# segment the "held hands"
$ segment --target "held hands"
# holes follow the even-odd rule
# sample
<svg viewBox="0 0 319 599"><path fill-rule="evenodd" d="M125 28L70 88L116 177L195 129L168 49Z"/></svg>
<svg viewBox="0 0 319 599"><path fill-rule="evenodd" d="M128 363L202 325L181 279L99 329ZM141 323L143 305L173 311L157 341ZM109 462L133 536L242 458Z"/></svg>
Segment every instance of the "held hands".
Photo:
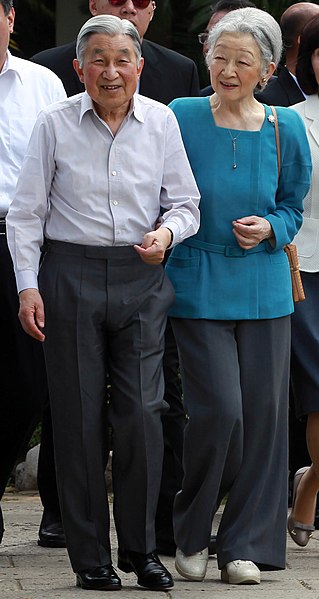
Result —
<svg viewBox="0 0 319 599"><path fill-rule="evenodd" d="M233 221L233 232L240 247L247 250L257 246L262 241L266 239L271 239L273 236L273 231L269 222L264 218L252 215Z"/></svg>
<svg viewBox="0 0 319 599"><path fill-rule="evenodd" d="M27 333L36 339L42 342L44 341L45 337L41 330L44 326L44 305L40 294L38 290L34 288L30 288L22 291L19 295L20 302L19 317L22 326L26 333Z"/></svg>
<svg viewBox="0 0 319 599"><path fill-rule="evenodd" d="M160 264L163 260L167 248L171 243L171 233L169 229L165 227L161 227L156 230L145 234L143 242L141 245L142 246L134 245L135 249L140 256L143 261L147 264Z"/></svg>

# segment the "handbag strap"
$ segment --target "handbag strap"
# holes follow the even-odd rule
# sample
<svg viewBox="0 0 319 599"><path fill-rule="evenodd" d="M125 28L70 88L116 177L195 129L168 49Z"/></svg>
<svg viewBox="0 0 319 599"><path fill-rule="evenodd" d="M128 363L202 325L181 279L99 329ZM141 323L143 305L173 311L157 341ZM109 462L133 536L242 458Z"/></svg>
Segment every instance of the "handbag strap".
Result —
<svg viewBox="0 0 319 599"><path fill-rule="evenodd" d="M277 156L278 174L278 178L279 180L281 165L281 157L280 142L280 138L278 120L277 113L275 107L271 105L270 108L272 112L274 118L275 134L276 140Z"/></svg>

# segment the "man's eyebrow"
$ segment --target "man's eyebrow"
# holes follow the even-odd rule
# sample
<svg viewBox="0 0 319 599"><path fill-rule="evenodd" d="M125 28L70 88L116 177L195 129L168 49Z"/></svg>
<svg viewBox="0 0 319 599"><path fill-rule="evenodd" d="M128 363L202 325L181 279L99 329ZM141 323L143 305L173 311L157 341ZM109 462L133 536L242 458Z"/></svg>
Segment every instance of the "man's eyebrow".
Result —
<svg viewBox="0 0 319 599"><path fill-rule="evenodd" d="M121 48L117 50L118 55L119 54L124 54L129 56L130 54L130 50L127 48ZM104 52L104 49L98 48L94 48L93 52L95 56L96 55L105 53Z"/></svg>
<svg viewBox="0 0 319 599"><path fill-rule="evenodd" d="M130 50L127 48L120 48L118 51L119 54L124 54L129 56L130 54Z"/></svg>

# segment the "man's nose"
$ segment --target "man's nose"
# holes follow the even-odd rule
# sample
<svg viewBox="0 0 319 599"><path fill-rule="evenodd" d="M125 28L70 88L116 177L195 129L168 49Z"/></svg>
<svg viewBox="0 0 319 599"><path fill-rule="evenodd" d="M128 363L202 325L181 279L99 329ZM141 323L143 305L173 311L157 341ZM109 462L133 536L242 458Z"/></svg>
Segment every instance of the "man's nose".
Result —
<svg viewBox="0 0 319 599"><path fill-rule="evenodd" d="M117 77L117 70L114 64L110 64L110 65L105 66L103 70L102 76L107 79L113 79Z"/></svg>
<svg viewBox="0 0 319 599"><path fill-rule="evenodd" d="M122 5L122 10L123 12L136 13L136 9L134 4L133 4L132 0L127 0L123 6Z"/></svg>

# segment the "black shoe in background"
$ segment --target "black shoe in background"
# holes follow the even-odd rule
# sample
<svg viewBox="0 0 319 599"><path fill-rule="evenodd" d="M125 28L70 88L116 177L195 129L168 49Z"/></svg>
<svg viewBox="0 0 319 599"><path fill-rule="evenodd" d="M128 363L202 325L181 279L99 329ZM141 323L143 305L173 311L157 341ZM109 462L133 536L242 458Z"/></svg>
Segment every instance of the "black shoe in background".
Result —
<svg viewBox="0 0 319 599"><path fill-rule="evenodd" d="M0 544L1 544L4 532L4 525L2 511L2 510L0 506Z"/></svg>
<svg viewBox="0 0 319 599"><path fill-rule="evenodd" d="M216 546L216 537L215 535L211 535L209 544L208 548L208 552L209 556L215 555L217 553Z"/></svg>
<svg viewBox="0 0 319 599"><path fill-rule="evenodd" d="M314 525L316 530L319 530L319 495L318 493L317 500L315 516Z"/></svg>
<svg viewBox="0 0 319 599"><path fill-rule="evenodd" d="M48 512L48 510L44 510L42 517L41 523L39 529L39 533L38 545L42 547L59 548L65 548L66 544L64 532L62 523L60 517L55 515Z"/></svg>

